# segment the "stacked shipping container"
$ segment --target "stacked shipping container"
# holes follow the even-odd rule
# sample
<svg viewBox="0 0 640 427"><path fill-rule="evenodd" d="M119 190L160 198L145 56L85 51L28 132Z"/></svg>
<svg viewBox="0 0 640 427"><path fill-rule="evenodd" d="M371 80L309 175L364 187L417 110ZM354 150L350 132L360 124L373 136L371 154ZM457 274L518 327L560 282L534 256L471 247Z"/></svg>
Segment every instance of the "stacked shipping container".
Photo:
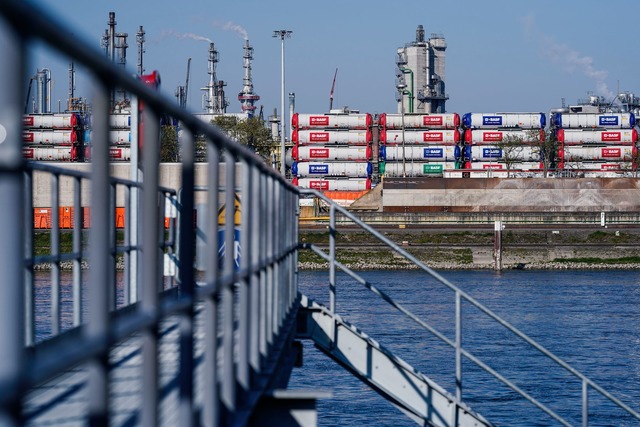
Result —
<svg viewBox="0 0 640 427"><path fill-rule="evenodd" d="M311 188L326 191L361 191L371 188L372 135L371 131L372 119L370 114L341 113L316 115L295 113L292 117L292 141L294 145L291 151L293 161L291 169L294 184L304 188Z"/></svg>
<svg viewBox="0 0 640 427"><path fill-rule="evenodd" d="M542 162L545 137L546 118L544 113L468 113L463 116L464 138L463 154L466 165L468 176L472 177L493 176L508 177L511 172L518 173L522 172L539 171L545 167Z"/></svg>
<svg viewBox="0 0 640 427"><path fill-rule="evenodd" d="M381 114L379 121L379 143L380 173L385 176L442 176L445 170L462 169L459 128L460 118L458 114L413 114Z"/></svg>
<svg viewBox="0 0 640 427"><path fill-rule="evenodd" d="M638 134L635 125L635 117L633 113L575 113L571 114L555 113L551 123L554 129L559 146L557 156L558 169L582 173L613 173L628 172L637 169L637 148Z"/></svg>
<svg viewBox="0 0 640 427"><path fill-rule="evenodd" d="M76 113L65 113L63 114L28 114L23 116L23 157L28 160L43 161L81 161L83 150L83 121L80 115Z"/></svg>

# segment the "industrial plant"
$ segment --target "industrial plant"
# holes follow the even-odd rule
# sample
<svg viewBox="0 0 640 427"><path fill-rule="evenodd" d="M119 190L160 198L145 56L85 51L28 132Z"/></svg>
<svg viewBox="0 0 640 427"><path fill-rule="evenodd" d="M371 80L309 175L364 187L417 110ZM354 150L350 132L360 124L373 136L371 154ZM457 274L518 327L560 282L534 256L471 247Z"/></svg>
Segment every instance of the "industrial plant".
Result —
<svg viewBox="0 0 640 427"><path fill-rule="evenodd" d="M374 114L343 108L313 114L295 112L295 93L289 93L290 136L276 108L265 122L259 94L255 93L252 76L253 49L246 38L243 48L243 84L238 93L239 113L228 112L230 102L226 92L227 83L217 75L218 51L214 43L209 43L207 53L207 83L202 89L202 111L195 115L208 123L220 116L232 116L242 120L257 116L271 132L274 149L267 160L275 167L285 161L287 177L297 186L325 191L351 192L353 200L387 178L428 177L461 178L612 177L636 177L638 164L638 134L635 118L640 111L640 97L628 92L620 93L612 100L592 95L572 106L551 109L548 114L540 112L469 112L462 114L446 111L445 37L434 33L427 40L423 26L418 25L414 40L397 49L395 79L397 112ZM46 68L40 69L31 79L25 108L24 157L31 160L84 162L91 160L91 119L87 102L75 94L75 69L70 63L68 101L64 112L53 113L51 105L51 72ZM112 113L110 139L112 161L131 161L131 108L127 92L115 89L111 94ZM101 49L112 62L125 67L127 62L128 34L116 31L115 13L110 12L107 28L101 38ZM136 33L138 74L154 85L154 78L146 75L143 63L145 32L141 25ZM176 100L181 107L187 105L191 58L188 58L186 84L176 89ZM288 137L284 156L278 144L283 134ZM36 90L30 104L31 87L34 82Z"/></svg>

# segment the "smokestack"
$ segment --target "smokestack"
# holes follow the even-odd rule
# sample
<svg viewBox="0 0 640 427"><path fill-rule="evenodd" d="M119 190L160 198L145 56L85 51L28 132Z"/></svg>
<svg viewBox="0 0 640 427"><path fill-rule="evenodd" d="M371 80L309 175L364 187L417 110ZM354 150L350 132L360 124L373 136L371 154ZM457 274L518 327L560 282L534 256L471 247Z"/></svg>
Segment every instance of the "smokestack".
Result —
<svg viewBox="0 0 640 427"><path fill-rule="evenodd" d="M138 75L143 75L145 71L143 65L143 53L145 52L144 48L145 36L145 31L143 30L143 26L140 26L138 31L136 35L136 40L138 47L138 58L137 71Z"/></svg>
<svg viewBox="0 0 640 427"><path fill-rule="evenodd" d="M417 42L421 43L425 41L425 34L424 30L423 25L418 25L416 32L416 42Z"/></svg>

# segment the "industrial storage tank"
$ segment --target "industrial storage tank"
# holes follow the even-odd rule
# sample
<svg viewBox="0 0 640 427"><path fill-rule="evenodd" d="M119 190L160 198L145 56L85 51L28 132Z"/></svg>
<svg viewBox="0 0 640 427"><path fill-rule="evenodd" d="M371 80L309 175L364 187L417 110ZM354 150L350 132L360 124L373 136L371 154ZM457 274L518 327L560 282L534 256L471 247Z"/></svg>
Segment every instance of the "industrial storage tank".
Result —
<svg viewBox="0 0 640 427"><path fill-rule="evenodd" d="M131 114L109 114L109 127L116 129L127 129L131 127Z"/></svg>
<svg viewBox="0 0 640 427"><path fill-rule="evenodd" d="M481 161L490 159L499 160L504 160L505 158L510 161L530 162L531 161L537 162L542 160L542 151L540 147L523 145L521 146L512 146L507 148L503 147L496 147L484 145L470 145L464 147L464 155L465 159L473 161Z"/></svg>
<svg viewBox="0 0 640 427"><path fill-rule="evenodd" d="M131 132L127 130L111 129L113 130L109 130L109 144L129 144L131 141ZM88 143L92 141L92 130L87 130L84 134L84 142Z"/></svg>
<svg viewBox="0 0 640 427"><path fill-rule="evenodd" d="M558 162L558 168L563 170L586 171L618 171L629 170L635 166L630 162L626 164L621 162L601 162L571 161Z"/></svg>
<svg viewBox="0 0 640 427"><path fill-rule="evenodd" d="M637 158L637 148L633 145L628 145L624 146L612 146L600 147L578 146L567 146L561 147L558 151L558 159L561 161L579 161L583 160L596 161L632 161Z"/></svg>
<svg viewBox="0 0 640 427"><path fill-rule="evenodd" d="M455 161L460 160L461 154L461 148L458 146L430 146L426 147L416 146L410 146L404 147L396 145L392 146L380 146L380 160L395 161L402 160L403 157L408 160L446 161Z"/></svg>
<svg viewBox="0 0 640 427"><path fill-rule="evenodd" d="M77 147L64 146L66 147L23 147L22 150L23 158L34 161L76 161L78 157Z"/></svg>
<svg viewBox="0 0 640 427"><path fill-rule="evenodd" d="M291 122L291 126L298 129L325 128L368 129L372 124L372 119L371 114L324 114L320 115L316 114L306 114L296 113L292 117Z"/></svg>
<svg viewBox="0 0 640 427"><path fill-rule="evenodd" d="M553 119L552 124L559 128L594 128L617 129L632 129L635 125L635 114L630 112L628 113L604 113L600 114L592 113L575 113L569 114L555 113Z"/></svg>
<svg viewBox="0 0 640 427"><path fill-rule="evenodd" d="M327 147L305 146L294 146L292 149L292 158L296 161L320 160L343 161L367 161L372 159L372 150L371 146L361 147L356 146L352 147Z"/></svg>
<svg viewBox="0 0 640 427"><path fill-rule="evenodd" d="M541 170L545 167L542 162L515 162L507 164L503 162L497 161L475 161L467 163L467 167L472 170L476 169L489 170L501 170L520 171Z"/></svg>
<svg viewBox="0 0 640 427"><path fill-rule="evenodd" d="M48 130L30 129L22 132L22 141L31 144L46 144L67 145L71 145L79 141L76 130Z"/></svg>
<svg viewBox="0 0 640 427"><path fill-rule="evenodd" d="M120 147L116 148L112 147L109 147L109 156L112 161L131 161L131 148L127 147Z"/></svg>
<svg viewBox="0 0 640 427"><path fill-rule="evenodd" d="M445 170L449 170L460 169L460 164L456 162L409 162L399 162L391 163L381 162L379 170L382 175L389 177L400 177L404 175L411 176L427 176L442 175Z"/></svg>
<svg viewBox="0 0 640 427"><path fill-rule="evenodd" d="M546 125L546 117L544 113L468 113L463 115L462 121L464 127L468 129L477 128L489 129L508 128L537 129L544 129Z"/></svg>
<svg viewBox="0 0 640 427"><path fill-rule="evenodd" d="M522 141L523 144L539 144L545 138L544 130L494 130L472 129L467 129L464 134L464 141L471 144L495 144L499 142L512 141Z"/></svg>
<svg viewBox="0 0 640 427"><path fill-rule="evenodd" d="M602 130L597 131L593 130L571 129L558 129L556 132L557 141L566 144L589 144L593 143L620 144L632 144L638 141L638 133L636 129Z"/></svg>
<svg viewBox="0 0 640 427"><path fill-rule="evenodd" d="M366 145L372 141L372 135L371 130L368 129L363 131L357 130L302 130L294 129L292 132L292 142L302 144L329 144L352 145Z"/></svg>
<svg viewBox="0 0 640 427"><path fill-rule="evenodd" d="M402 143L404 136L404 142L410 144L455 144L460 142L460 132L457 130L405 130L404 132L401 130L390 130L381 129L379 133L379 139L380 143L392 144L397 143Z"/></svg>
<svg viewBox="0 0 640 427"><path fill-rule="evenodd" d="M401 114L392 114L384 113L380 115L379 124L382 129L392 129L413 128L446 129L457 129L460 125L460 117L457 113L443 114L415 114L411 113L403 115Z"/></svg>
<svg viewBox="0 0 640 427"><path fill-rule="evenodd" d="M292 166L292 175L300 177L318 176L337 177L367 177L371 175L372 171L372 166L370 162L294 162Z"/></svg>
<svg viewBox="0 0 640 427"><path fill-rule="evenodd" d="M109 157L111 161L131 161L131 147L109 147ZM86 160L89 161L91 160L91 147L85 147L84 155Z"/></svg>
<svg viewBox="0 0 640 427"><path fill-rule="evenodd" d="M22 124L23 123L23 128L57 129L72 129L81 126L82 123L80 115L75 113L66 113L64 114L28 114L23 116Z"/></svg>
<svg viewBox="0 0 640 427"><path fill-rule="evenodd" d="M307 188L325 191L362 191L371 189L371 179L367 178L330 179L306 178L299 178L295 177L292 182L295 185L301 188Z"/></svg>

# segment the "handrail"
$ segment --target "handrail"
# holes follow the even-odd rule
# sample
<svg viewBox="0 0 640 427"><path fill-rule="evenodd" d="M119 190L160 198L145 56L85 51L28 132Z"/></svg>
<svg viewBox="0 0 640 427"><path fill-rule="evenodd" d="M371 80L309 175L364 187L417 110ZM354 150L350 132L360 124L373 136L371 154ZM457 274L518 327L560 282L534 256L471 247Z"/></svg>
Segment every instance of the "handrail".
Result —
<svg viewBox="0 0 640 427"><path fill-rule="evenodd" d="M160 398L159 331L163 321L170 317L179 321L179 371L175 380L180 393L177 418L180 425L239 425L283 374L273 362L281 357L293 335L298 296L296 278L298 189L246 147L231 141L220 129L202 121L109 61L95 48L60 29L71 27L42 12L30 2L7 0L0 3L0 37L5 61L0 65L0 86L7 95L0 98L0 176L0 199L13 202L0 208L0 220L13 226L0 229L4 250L0 256L0 270L6 276L0 294L0 419L12 426L23 424L24 398L32 385L81 362L88 369L86 423L107 425L111 417L110 372L109 355L119 338L141 336L143 364L138 423L157 426ZM36 39L84 66L92 79L92 172L82 172L26 161L22 158L22 119L23 85L26 74L26 45ZM31 316L24 317L23 306L33 304L33 261L52 261L54 298L58 298L60 261L68 259L74 262L74 330L40 345L31 337L24 340L22 324L30 331L34 329ZM110 177L108 147L109 92L117 86L131 95L132 137L145 141L140 162L143 180ZM160 114L166 114L179 122L183 132L181 174L183 187L177 196L177 221L166 242L162 231L164 196L176 197L176 191L159 185ZM80 208L74 210L72 251L61 253L58 222L59 178L64 175L73 180L73 207L80 207L84 179L90 184L92 226L89 233L89 251L82 248ZM207 209L200 217L207 218L205 229L197 230L206 235L204 286L196 286L194 266L195 136L202 136L207 144L208 166L206 187ZM32 188L34 171L52 175L53 213L51 255L33 256ZM125 310L115 310L115 256L119 252L136 256L134 261L125 259L125 275L137 289ZM236 271L234 209L226 209L225 224L219 228L217 211L223 202L232 207L236 191L242 200L242 223L236 227L241 232L242 256ZM113 215L118 187L125 188L125 244L117 246ZM176 288L163 294L161 268L165 250L173 256L178 269ZM194 387L196 363L194 355L196 339L203 341L202 393ZM88 295L82 296L81 261L90 260ZM226 166L225 195L219 190L221 164ZM58 301L54 301L52 318L59 318ZM222 242L227 249L219 260L218 252ZM219 243L218 232L224 232L224 240ZM236 179L235 168L241 169L241 177ZM196 317L203 326L196 332ZM79 306L86 297L86 310ZM81 311L87 312L87 319L81 319Z"/></svg>
<svg viewBox="0 0 640 427"><path fill-rule="evenodd" d="M588 391L589 387L595 390L638 420L640 420L640 414L624 403L586 376L574 368L488 308L415 257L343 207L337 204L317 190L300 189L301 195L310 195L321 199L330 206L329 232L331 237L330 242L330 249L328 254L313 244L301 244L301 249L310 249L329 263L330 272L334 271L336 267L343 271L355 280L379 296L385 301L451 347L456 350L456 396L458 400L462 399L462 373L460 356L464 356L489 373L549 415L564 425L571 425L555 412L528 394L461 346L461 312L459 308L459 300L464 299L475 307L567 371L582 381L583 424L588 426ZM331 243L337 232L335 218L336 212L342 214L358 226L369 233L380 241L455 293L456 301L456 337L453 341L400 305L389 296L343 264L336 260L334 244ZM335 272L330 277L330 312L335 313Z"/></svg>

